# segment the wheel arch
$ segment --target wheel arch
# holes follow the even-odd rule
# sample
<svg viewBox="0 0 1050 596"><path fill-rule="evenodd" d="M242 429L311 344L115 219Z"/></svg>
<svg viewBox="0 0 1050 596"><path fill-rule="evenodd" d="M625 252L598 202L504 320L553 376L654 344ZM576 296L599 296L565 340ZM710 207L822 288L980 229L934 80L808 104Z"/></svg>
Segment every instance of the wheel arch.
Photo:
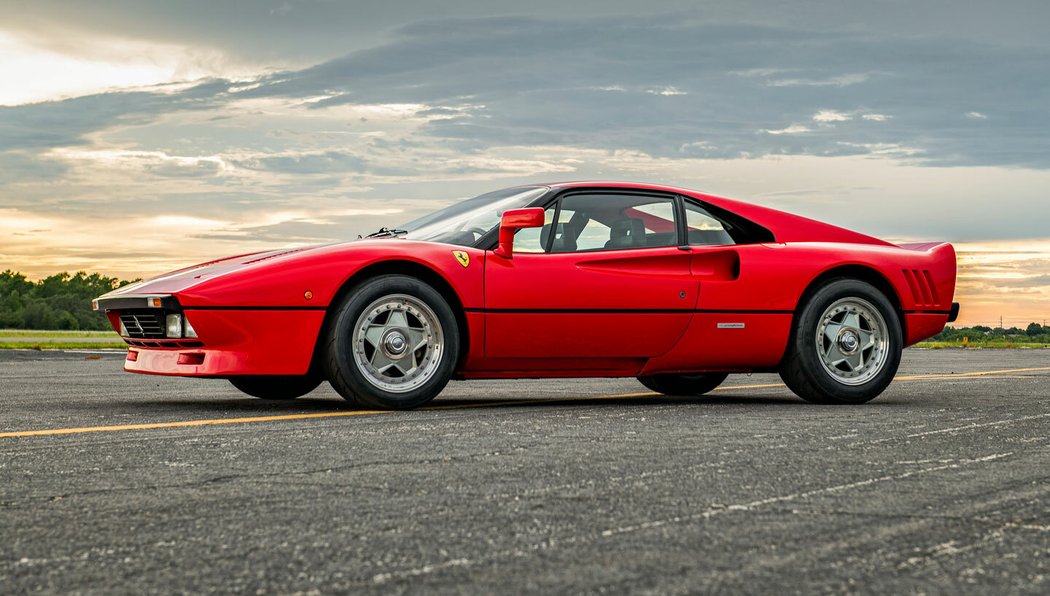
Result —
<svg viewBox="0 0 1050 596"><path fill-rule="evenodd" d="M907 337L906 330L906 323L901 299L895 287L883 274L873 267L857 264L848 264L834 267L823 272L814 278L807 286L800 296L793 312L791 328L794 334L801 313L811 297L823 286L835 279L852 279L868 283L880 291L890 301L897 315L903 337Z"/></svg>
<svg viewBox="0 0 1050 596"><path fill-rule="evenodd" d="M325 316L315 346L311 362L311 370L317 370L321 350L330 325L334 319L336 308L343 303L347 295L366 281L384 275L398 274L416 278L428 284L446 300L454 315L459 333L460 346L456 362L456 371L462 365L469 351L469 330L462 301L452 285L437 270L416 261L395 259L379 261L363 267L351 275L340 287L333 296L325 312Z"/></svg>

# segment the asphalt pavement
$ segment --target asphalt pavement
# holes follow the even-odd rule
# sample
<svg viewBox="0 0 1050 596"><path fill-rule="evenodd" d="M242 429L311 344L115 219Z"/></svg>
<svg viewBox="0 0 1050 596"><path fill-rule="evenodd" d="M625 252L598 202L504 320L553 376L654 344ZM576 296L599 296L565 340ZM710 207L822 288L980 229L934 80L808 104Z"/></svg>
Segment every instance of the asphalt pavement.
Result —
<svg viewBox="0 0 1050 596"><path fill-rule="evenodd" d="M898 379L882 397L862 407L817 406L797 400L773 375L733 376L712 395L694 399L657 398L632 379L452 382L431 409L391 413L353 411L326 385L294 403L247 399L226 382L123 374L119 354L0 351L0 593L538 593L873 593L1050 593L1050 350L907 350Z"/></svg>

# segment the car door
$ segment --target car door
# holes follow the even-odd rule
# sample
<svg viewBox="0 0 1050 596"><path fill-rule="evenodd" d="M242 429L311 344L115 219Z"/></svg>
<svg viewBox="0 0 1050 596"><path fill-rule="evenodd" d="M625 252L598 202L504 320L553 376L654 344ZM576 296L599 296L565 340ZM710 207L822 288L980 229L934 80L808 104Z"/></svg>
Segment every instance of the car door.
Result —
<svg viewBox="0 0 1050 596"><path fill-rule="evenodd" d="M569 368L601 369L601 359L643 359L667 352L685 331L698 299L698 284L690 274L691 252L680 250L677 200L674 196L606 191L567 193L547 208L547 226L521 231L515 238L513 258L487 254L485 289L486 304L485 349L486 358L577 359Z"/></svg>

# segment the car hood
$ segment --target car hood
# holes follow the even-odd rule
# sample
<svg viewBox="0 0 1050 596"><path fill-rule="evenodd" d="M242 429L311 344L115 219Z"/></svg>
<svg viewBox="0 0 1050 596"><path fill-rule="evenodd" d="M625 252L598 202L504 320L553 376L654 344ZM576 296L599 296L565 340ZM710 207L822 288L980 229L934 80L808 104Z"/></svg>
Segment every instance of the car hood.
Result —
<svg viewBox="0 0 1050 596"><path fill-rule="evenodd" d="M103 299L128 295L157 294L170 294L184 291L206 281L218 278L233 272L255 267L264 267L285 258L322 248L330 245L319 245L310 247L290 248L244 254L203 263L159 275L155 277L127 285L104 295Z"/></svg>

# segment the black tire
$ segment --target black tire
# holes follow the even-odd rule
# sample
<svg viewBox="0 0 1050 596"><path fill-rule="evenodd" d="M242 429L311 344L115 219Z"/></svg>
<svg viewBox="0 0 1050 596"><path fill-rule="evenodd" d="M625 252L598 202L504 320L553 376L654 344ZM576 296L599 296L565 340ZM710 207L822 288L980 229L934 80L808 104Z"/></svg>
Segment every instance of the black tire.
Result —
<svg viewBox="0 0 1050 596"><path fill-rule="evenodd" d="M786 385L798 396L809 402L823 404L859 404L867 402L880 395L892 381L899 366L903 345L903 333L897 311L883 293L868 283L853 279L838 278L830 281L818 289L806 302L796 316L786 355L779 372ZM833 319L825 319L836 305L843 305L847 310L851 304L862 309L870 307L882 317L886 329L870 334L875 337L885 336L884 342L868 351L861 349L860 367L854 371L852 364L840 364L841 369L826 363L836 357L825 358L820 351L834 345L837 351L841 345L820 334L821 344L818 348L818 331ZM850 325L840 325L840 334L850 332ZM868 370L864 370L864 358L867 358ZM858 378L850 379L844 377L856 374ZM840 351L837 356L847 353Z"/></svg>
<svg viewBox="0 0 1050 596"><path fill-rule="evenodd" d="M249 376L233 377L229 379L232 385L241 391L253 397L271 400L293 400L311 392L324 380L320 377L315 375L304 375L302 376Z"/></svg>
<svg viewBox="0 0 1050 596"><path fill-rule="evenodd" d="M671 396L699 396L707 393L718 387L728 377L728 373L702 373L698 374L661 374L639 377L638 380L646 387L655 392Z"/></svg>
<svg viewBox="0 0 1050 596"><path fill-rule="evenodd" d="M452 376L459 353L459 330L453 311L439 292L418 278L402 275L384 275L367 280L352 290L332 314L322 352L324 370L332 386L342 397L358 406L386 409L411 409L427 403L440 393ZM376 383L397 383L399 378L390 377L375 369L370 372L370 357L364 344L358 344L359 353L355 354L355 332L360 324L379 327L369 309L386 301L393 304L400 300L410 300L417 313L427 311L412 323L425 326L424 319L430 320L431 339L420 359L428 365L425 369L420 365L417 379L405 381L412 389L387 389ZM410 350L397 357L404 359L409 353L413 367L419 353ZM396 331L395 327L386 327L385 333ZM405 373L401 379L409 379L411 373ZM373 347L372 354L383 348ZM384 324L393 325L388 318ZM408 366L398 359L399 365Z"/></svg>

